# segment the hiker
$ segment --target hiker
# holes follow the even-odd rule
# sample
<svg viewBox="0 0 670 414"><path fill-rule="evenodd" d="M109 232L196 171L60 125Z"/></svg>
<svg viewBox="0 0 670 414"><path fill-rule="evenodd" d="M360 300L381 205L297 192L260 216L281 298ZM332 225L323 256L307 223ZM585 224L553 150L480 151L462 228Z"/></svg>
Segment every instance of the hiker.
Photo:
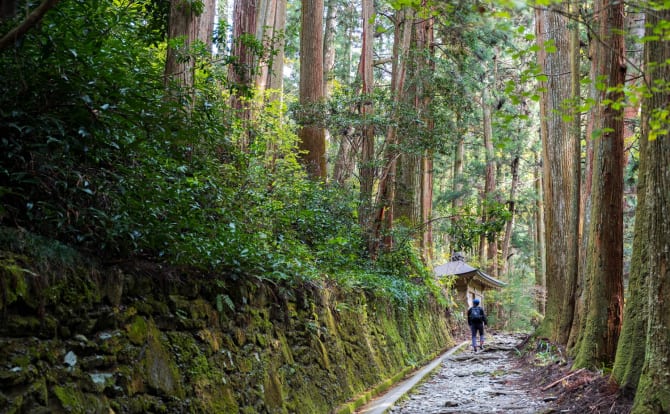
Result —
<svg viewBox="0 0 670 414"><path fill-rule="evenodd" d="M487 323L487 318L483 309L479 306L480 300L476 298L473 301L473 306L467 311L468 323L470 327L472 336L472 345L474 352L477 352L477 333L479 333L479 349L483 350L485 338L484 331L484 327Z"/></svg>

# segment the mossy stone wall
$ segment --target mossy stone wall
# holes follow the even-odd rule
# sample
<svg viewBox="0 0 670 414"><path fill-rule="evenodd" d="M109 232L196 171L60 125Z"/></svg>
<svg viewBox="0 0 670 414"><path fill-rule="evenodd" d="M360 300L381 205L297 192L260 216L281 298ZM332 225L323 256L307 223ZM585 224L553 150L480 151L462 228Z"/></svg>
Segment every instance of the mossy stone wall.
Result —
<svg viewBox="0 0 670 414"><path fill-rule="evenodd" d="M222 275L195 275L148 264L103 268L80 259L60 264L56 258L37 258L6 250L0 252L0 413L150 413L314 413L351 412L356 406L412 369L453 344L444 310L429 299L421 304L404 307L363 292L337 290L308 283L293 289L266 283L241 282Z"/></svg>

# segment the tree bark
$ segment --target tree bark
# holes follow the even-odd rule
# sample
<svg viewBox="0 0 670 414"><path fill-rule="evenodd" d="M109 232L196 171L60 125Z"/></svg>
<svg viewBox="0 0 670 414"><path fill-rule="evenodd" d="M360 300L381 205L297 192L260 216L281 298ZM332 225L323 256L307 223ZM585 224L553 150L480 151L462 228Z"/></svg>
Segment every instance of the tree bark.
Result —
<svg viewBox="0 0 670 414"><path fill-rule="evenodd" d="M324 50L323 54L324 62L323 87L325 96L329 96L331 92L334 75L333 71L335 64L335 37L337 32L336 25L338 14L338 6L336 0L326 0L325 6L326 8L326 15L324 33Z"/></svg>
<svg viewBox="0 0 670 414"><path fill-rule="evenodd" d="M236 112L238 117L245 125L251 121L251 108L245 103L243 98L249 95L251 88L255 86L256 75L258 71L255 53L248 45L249 36L256 36L259 14L257 6L258 0L235 0L233 7L232 38L231 43L231 56L234 62L228 66L228 83L231 90L230 103L231 108ZM247 134L240 134L238 145L245 151L250 147L252 139L252 128L247 128Z"/></svg>
<svg viewBox="0 0 670 414"><path fill-rule="evenodd" d="M273 89L273 94L270 98L271 101L282 99L274 95L280 91L283 84L284 38L284 32L286 20L286 0L257 0L256 6L258 15L255 31L256 40L262 43L264 51L262 56L255 58L260 59L257 65L258 69L254 75L254 83L257 89L258 94L264 99L263 93L268 89Z"/></svg>
<svg viewBox="0 0 670 414"><path fill-rule="evenodd" d="M485 164L485 171L484 192L481 199L484 200L482 214L482 222L485 223L492 219L489 211L491 207L496 201L496 164L493 141L492 112L492 106L490 102L490 93L488 85L484 85L481 98L483 125L483 134L486 166ZM498 257L497 240L498 235L492 232L484 235L480 241L481 263L485 264L485 268L490 275L494 277L498 277L497 255Z"/></svg>
<svg viewBox="0 0 670 414"><path fill-rule="evenodd" d="M639 230L644 241L648 261L644 263L633 263L648 269L642 273L647 275L645 282L648 287L648 322L646 326L646 351L643 368L639 381L632 414L670 412L670 383L668 379L667 362L670 358L670 238L670 221L667 216L670 209L670 138L661 130L670 128L670 124L663 111L667 111L667 104L670 100L667 83L670 78L670 68L667 64L670 58L670 41L665 37L655 37L660 22L666 24L670 19L670 9L661 8L647 13L647 25L645 51L646 86L654 86L645 101L643 109L643 129L642 140L647 140L645 151L640 154L640 169L645 172L644 201L644 227L636 227L636 237Z"/></svg>
<svg viewBox="0 0 670 414"><path fill-rule="evenodd" d="M170 99L184 99L184 106L190 109L194 104L195 95L192 89L195 82L195 69L197 57L193 54L191 49L199 40L209 47L212 41L215 5L213 0L202 1L202 10L196 9L194 5L179 0L171 0L170 7L168 29L168 41L184 41L177 46L168 46L164 74L165 87L172 91L169 95Z"/></svg>
<svg viewBox="0 0 670 414"><path fill-rule="evenodd" d="M608 90L623 87L625 80L623 25L624 3L607 0L596 0L594 4L594 26L597 30L592 59L592 83L604 84L595 91L593 112L594 130L593 142L594 148L593 183L591 194L591 218L587 250L586 285L586 301L589 305L585 323L575 361L573 366L594 369L613 362L622 321L623 307L623 135L623 111L604 101L609 100L619 102L623 100L623 93Z"/></svg>
<svg viewBox="0 0 670 414"><path fill-rule="evenodd" d="M635 190L637 194L637 206L635 210L634 233L627 292L627 299L624 309L623 325L618 344L612 375L624 392L632 395L637 387L644 362L646 341L642 340L646 335L648 290L647 285L650 270L647 266L649 253L646 236L643 232L648 227L646 208L646 169L648 162L639 165L637 182ZM626 32L632 34L638 41L630 58L634 62L633 74L627 74L629 82L639 87L643 86L637 75L641 74L644 63L644 54L638 51L644 49L641 39L644 35L644 25L645 17L643 13L627 13L628 27ZM639 105L626 107L625 123L629 120L637 117ZM647 151L648 139L639 139L639 153L643 154ZM633 135L632 127L625 124L627 130L625 134L626 139Z"/></svg>
<svg viewBox="0 0 670 414"><path fill-rule="evenodd" d="M375 131L371 119L373 115L372 95L374 86L373 71L373 60L374 24L371 20L375 13L373 0L362 0L362 44L359 68L359 73L361 80L361 98L360 111L362 119L361 136L361 149L359 165L360 187L359 222L368 239L368 250L373 251L375 243L374 236L373 203L373 191L375 180Z"/></svg>
<svg viewBox="0 0 670 414"><path fill-rule="evenodd" d="M380 250L390 251L393 246L393 238L392 234L394 218L394 208L396 193L396 178L399 141L397 127L392 123L388 128L386 133L384 163L379 183L379 187L375 205L375 218L373 236L376 244L371 251L372 257L376 257ZM399 104L404 100L408 53L410 48L414 18L413 10L409 8L403 8L396 13L395 30L393 50L393 63L391 85L391 91L395 109L391 116L395 121L399 118Z"/></svg>
<svg viewBox="0 0 670 414"><path fill-rule="evenodd" d="M433 115L431 111L433 75L435 71L434 18L424 19L417 29L418 38L417 49L421 51L426 50L420 56L429 56L421 59L420 72L425 73L423 77L422 95L419 102L428 134L432 134L434 127ZM432 149L424 149L421 160L420 203L421 213L420 220L422 226L420 246L424 263L430 264L433 257L432 211L433 191L433 165L434 157ZM423 0L422 5L427 8L427 1Z"/></svg>
<svg viewBox="0 0 670 414"><path fill-rule="evenodd" d="M639 150L641 161L638 172L637 193L637 206L635 216L635 225L632 251L630 276L628 286L628 296L624 309L623 324L618 344L612 375L621 388L628 394L633 394L637 388L646 354L646 337L648 313L648 280L650 276L649 259L653 246L649 245L647 230L650 226L647 210L647 194L651 192L647 188L647 168L649 164L646 160L648 152L649 143L645 136L647 128L643 127L643 135L639 143ZM645 162L641 162L644 156Z"/></svg>
<svg viewBox="0 0 670 414"><path fill-rule="evenodd" d="M308 113L313 109L309 107L320 102L324 99L323 90L323 22L324 0L302 0L302 9L300 47L300 104ZM327 172L326 167L326 141L324 128L307 121L301 128L299 132L299 147L301 160L311 178L325 181Z"/></svg>
<svg viewBox="0 0 670 414"><path fill-rule="evenodd" d="M536 296L537 309L540 314L545 315L546 311L546 244L545 237L544 210L543 177L541 173L542 166L537 152L534 152L536 167L533 169L535 188L537 195L535 206L535 274Z"/></svg>
<svg viewBox="0 0 670 414"><path fill-rule="evenodd" d="M273 92L271 100L283 101L283 75L285 52L285 42L286 14L287 0L274 0L275 9L274 16L274 25L272 46L275 53L274 57L268 70L268 75L269 79L267 83L269 87Z"/></svg>
<svg viewBox="0 0 670 414"><path fill-rule="evenodd" d="M506 224L506 227L503 241L502 254L503 266L500 273L504 275L507 273L508 263L510 259L511 239L515 221L516 199L516 193L519 181L519 165L520 157L516 154L512 160L510 166L511 176L510 193L508 203L508 210L510 213L510 217Z"/></svg>
<svg viewBox="0 0 670 414"><path fill-rule="evenodd" d="M545 318L538 329L538 334L546 336L558 343L565 344L568 340L573 319L578 265L579 171L580 165L579 137L575 135L569 123L563 119L564 106L572 97L570 71L568 21L562 12L563 4L556 4L551 9L541 8L536 9L536 25L537 41L540 48L538 55L538 62L547 78L541 82L540 121L543 151L546 240L546 261L547 298ZM544 50L545 42L551 40L556 48L555 52L548 53Z"/></svg>

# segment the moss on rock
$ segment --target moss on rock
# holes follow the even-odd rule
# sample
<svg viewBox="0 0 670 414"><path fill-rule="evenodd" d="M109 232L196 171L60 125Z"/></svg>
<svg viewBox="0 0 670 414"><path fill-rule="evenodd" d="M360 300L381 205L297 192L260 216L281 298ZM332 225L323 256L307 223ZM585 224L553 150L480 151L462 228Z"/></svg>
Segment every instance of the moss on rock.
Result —
<svg viewBox="0 0 670 414"><path fill-rule="evenodd" d="M55 256L46 256L53 264L41 264L26 251L0 253L0 277L0 288L5 292L0 308L5 313L0 341L0 358L13 364L0 372L0 404L11 411L28 412L34 407L53 412L119 412L234 412L245 413L332 412L339 407L355 407L399 378L410 369L453 343L444 310L429 299L418 303L401 305L359 290L344 291L334 287L280 287L247 281L229 285L201 278L184 292L183 283L172 286L160 277L165 270L157 266L153 275L146 265L120 269L87 268L85 260L71 257L59 265ZM81 358L73 370L63 366L63 355L72 350ZM37 286L31 275L38 274L51 282ZM26 315L11 309L19 301L36 306L20 306ZM22 335L7 336L9 325ZM17 386L29 391L13 393Z"/></svg>

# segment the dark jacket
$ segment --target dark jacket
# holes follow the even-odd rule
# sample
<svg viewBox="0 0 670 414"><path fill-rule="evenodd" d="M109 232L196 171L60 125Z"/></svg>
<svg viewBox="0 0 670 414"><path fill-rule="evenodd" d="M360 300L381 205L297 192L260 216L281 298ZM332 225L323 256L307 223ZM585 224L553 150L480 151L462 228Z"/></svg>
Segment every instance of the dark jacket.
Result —
<svg viewBox="0 0 670 414"><path fill-rule="evenodd" d="M482 323L486 325L488 323L486 315L483 309L478 305L470 308L467 312L468 321L468 325L473 325L473 322L471 317L472 309L475 308L479 308L481 311L482 317L482 321L478 323ZM477 324L477 322L474 323Z"/></svg>

